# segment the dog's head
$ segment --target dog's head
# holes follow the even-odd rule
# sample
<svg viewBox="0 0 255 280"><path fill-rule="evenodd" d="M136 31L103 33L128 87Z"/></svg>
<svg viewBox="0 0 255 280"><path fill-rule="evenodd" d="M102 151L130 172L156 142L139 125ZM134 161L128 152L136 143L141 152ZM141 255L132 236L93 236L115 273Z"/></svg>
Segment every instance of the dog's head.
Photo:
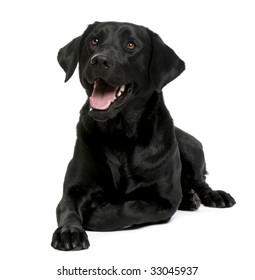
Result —
<svg viewBox="0 0 255 280"><path fill-rule="evenodd" d="M90 108L89 115L98 120L106 120L113 117L129 104L136 107L143 106L153 92L160 92L163 87L178 76L185 68L184 62L175 54L175 52L164 43L157 34L144 27L128 23L106 22L101 23L97 22L89 26L82 35L74 39L60 50L58 56L58 61L66 73L66 81L70 80L79 62L79 74L81 83L86 90L89 97Z"/></svg>

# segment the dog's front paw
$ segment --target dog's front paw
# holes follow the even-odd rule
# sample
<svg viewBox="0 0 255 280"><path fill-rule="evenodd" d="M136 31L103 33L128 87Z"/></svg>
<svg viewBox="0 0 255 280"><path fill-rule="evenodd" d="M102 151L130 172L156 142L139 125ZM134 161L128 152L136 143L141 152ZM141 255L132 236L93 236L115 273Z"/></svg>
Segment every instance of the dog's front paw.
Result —
<svg viewBox="0 0 255 280"><path fill-rule="evenodd" d="M233 197L229 194L223 191L217 190L219 191L211 191L207 193L202 197L200 197L201 201L205 206L212 207L222 208L231 207L235 204L236 204L236 202Z"/></svg>
<svg viewBox="0 0 255 280"><path fill-rule="evenodd" d="M77 227L73 226L67 227L64 226L62 227L57 228L53 235L51 246L56 249L65 251L86 249L90 246L87 235L85 231L82 227Z"/></svg>

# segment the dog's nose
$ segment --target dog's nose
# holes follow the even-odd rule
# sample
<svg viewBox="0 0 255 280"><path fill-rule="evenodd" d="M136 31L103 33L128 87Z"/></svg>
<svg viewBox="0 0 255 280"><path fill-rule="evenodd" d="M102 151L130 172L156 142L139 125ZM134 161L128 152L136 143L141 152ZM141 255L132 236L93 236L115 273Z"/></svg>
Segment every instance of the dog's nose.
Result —
<svg viewBox="0 0 255 280"><path fill-rule="evenodd" d="M98 55L94 55L90 60L90 64L96 67L102 67L106 69L108 69L109 68L111 63L110 62L109 58L107 58L107 57L103 55L97 54Z"/></svg>

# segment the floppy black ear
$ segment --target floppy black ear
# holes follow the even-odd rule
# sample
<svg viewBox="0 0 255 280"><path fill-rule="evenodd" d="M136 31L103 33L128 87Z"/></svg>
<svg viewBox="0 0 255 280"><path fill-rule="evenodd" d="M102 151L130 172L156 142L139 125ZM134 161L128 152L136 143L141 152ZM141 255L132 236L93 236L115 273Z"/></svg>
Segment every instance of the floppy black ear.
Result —
<svg viewBox="0 0 255 280"><path fill-rule="evenodd" d="M74 72L76 68L79 58L79 48L81 36L78 37L74 39L65 46L59 50L58 56L57 58L60 65L62 67L66 74L65 82L66 82L70 79Z"/></svg>
<svg viewBox="0 0 255 280"><path fill-rule="evenodd" d="M151 31L150 30L150 35L152 43L152 58L150 68L150 74L152 82L156 91L160 92L164 86L173 80L183 72L185 68L185 64L176 54L173 50L166 45L158 35Z"/></svg>

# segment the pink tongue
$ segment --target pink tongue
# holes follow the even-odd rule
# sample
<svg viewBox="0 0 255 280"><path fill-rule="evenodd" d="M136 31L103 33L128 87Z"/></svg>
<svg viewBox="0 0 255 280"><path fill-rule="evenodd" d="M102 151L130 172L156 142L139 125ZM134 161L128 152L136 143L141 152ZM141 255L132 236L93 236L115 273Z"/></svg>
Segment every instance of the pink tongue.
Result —
<svg viewBox="0 0 255 280"><path fill-rule="evenodd" d="M116 98L116 94L117 88L109 85L102 81L96 81L92 95L89 99L90 101L90 106L95 109L100 110L104 110L108 109L111 104Z"/></svg>

